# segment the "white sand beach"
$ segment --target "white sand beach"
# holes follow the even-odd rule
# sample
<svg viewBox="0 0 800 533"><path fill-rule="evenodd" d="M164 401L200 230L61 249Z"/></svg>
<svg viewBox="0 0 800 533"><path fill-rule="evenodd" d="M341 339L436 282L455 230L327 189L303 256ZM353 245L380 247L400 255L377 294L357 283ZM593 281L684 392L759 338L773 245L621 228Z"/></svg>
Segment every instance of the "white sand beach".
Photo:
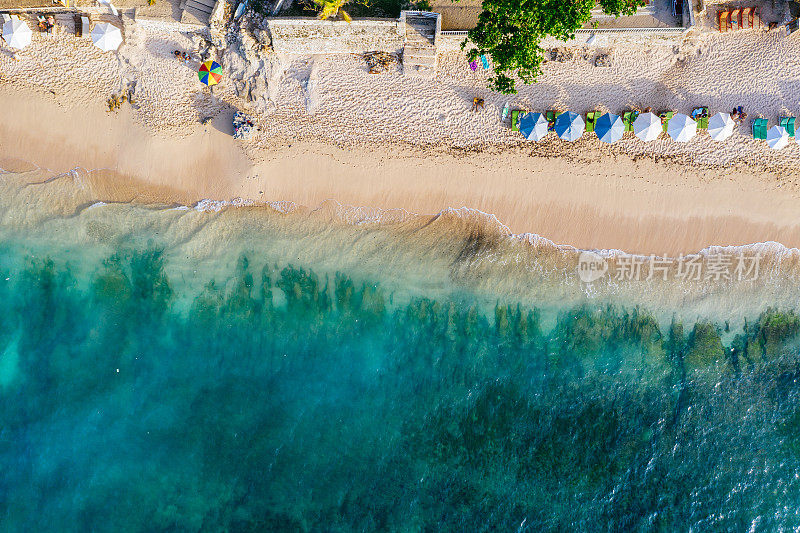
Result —
<svg viewBox="0 0 800 533"><path fill-rule="evenodd" d="M722 112L741 104L751 117L800 114L800 37L745 30L735 34L689 33L679 46L618 46L608 51L612 66L600 68L593 65L594 49L565 62L548 62L537 85L523 86L513 99L486 90L486 71L471 72L461 52L443 52L434 80L404 76L399 65L389 73L370 75L360 55L287 56L268 51L245 32L244 42L233 42L217 56L227 71L224 82L211 91L196 80L197 61L189 65L174 58L173 49L196 50L201 27L158 21L124 19L125 41L118 53L102 53L87 39L70 35L71 20L63 19L63 33L35 34L33 43L15 58L0 52L0 167L14 172L42 166L52 174L80 167L94 171L98 199L192 203L202 199L265 202L288 201L313 208L330 199L342 204L433 215L445 209L466 207L495 215L512 233L538 233L556 242L584 248L613 248L642 253L675 253L709 246L773 241L800 248L800 146L794 142L778 152L750 136L748 119L728 141L717 143L702 133L687 143L674 143L665 136L646 144L630 134L614 145L605 145L589 134L571 144L551 136L539 144L528 142L499 122L505 102L522 108L620 112L631 107L688 111L701 104ZM230 120L235 108L251 113L260 129L252 141L233 140ZM133 87L136 104L108 113L106 99ZM485 98L485 108L477 113L470 110L474 96Z"/></svg>

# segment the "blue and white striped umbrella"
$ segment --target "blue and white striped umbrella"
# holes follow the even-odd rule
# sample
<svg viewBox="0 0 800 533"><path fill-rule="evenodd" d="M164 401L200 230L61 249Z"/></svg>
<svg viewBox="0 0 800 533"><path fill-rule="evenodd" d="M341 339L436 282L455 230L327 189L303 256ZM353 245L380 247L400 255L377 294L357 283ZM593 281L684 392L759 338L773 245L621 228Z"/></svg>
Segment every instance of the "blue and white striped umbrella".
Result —
<svg viewBox="0 0 800 533"><path fill-rule="evenodd" d="M548 134L548 123L545 117L540 113L531 113L529 112L522 116L519 121L519 129L523 136L527 139L535 141L539 141Z"/></svg>
<svg viewBox="0 0 800 533"><path fill-rule="evenodd" d="M617 115L609 113L607 113L598 118L595 127L595 132L600 140L607 143L613 143L620 140L623 136L625 130L625 126L622 118Z"/></svg>
<svg viewBox="0 0 800 533"><path fill-rule="evenodd" d="M559 115L556 119L555 124L555 131L561 139L572 142L578 140L582 135L585 129L585 124L581 116L576 113L568 111Z"/></svg>

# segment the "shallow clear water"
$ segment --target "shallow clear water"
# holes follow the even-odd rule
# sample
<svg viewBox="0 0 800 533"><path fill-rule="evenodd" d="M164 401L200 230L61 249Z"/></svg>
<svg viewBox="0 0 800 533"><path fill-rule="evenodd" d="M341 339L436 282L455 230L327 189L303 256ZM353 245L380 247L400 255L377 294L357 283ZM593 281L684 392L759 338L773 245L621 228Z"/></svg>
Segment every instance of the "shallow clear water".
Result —
<svg viewBox="0 0 800 533"><path fill-rule="evenodd" d="M31 187L5 176L0 243L0 529L11 531L208 531L231 530L316 531L769 530L800 527L800 425L797 336L800 331L793 270L773 260L771 276L743 286L606 285L591 290L577 282L567 253L501 238L463 220L375 225L344 224L316 215L238 208L217 213L94 204L81 189L59 181Z"/></svg>

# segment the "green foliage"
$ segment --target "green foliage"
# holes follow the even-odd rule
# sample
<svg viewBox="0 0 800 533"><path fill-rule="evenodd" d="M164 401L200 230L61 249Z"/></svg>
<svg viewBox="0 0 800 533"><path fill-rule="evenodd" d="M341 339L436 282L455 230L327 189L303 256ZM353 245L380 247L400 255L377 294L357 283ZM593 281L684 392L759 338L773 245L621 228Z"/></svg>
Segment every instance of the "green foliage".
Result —
<svg viewBox="0 0 800 533"><path fill-rule="evenodd" d="M340 15L345 21L350 22L351 18L349 14L340 8L349 0L313 0L319 9L318 18L323 20L336 17Z"/></svg>
<svg viewBox="0 0 800 533"><path fill-rule="evenodd" d="M487 54L492 57L494 74L489 80L491 88L505 94L516 93L514 75L527 84L533 83L541 72L541 65L544 59L544 52L540 45L544 37L551 36L561 40L573 39L575 32L591 19L591 11L595 5L595 0L484 0L476 28L469 31L468 40L461 45L465 50L470 42L473 46L467 53L470 61L476 60L480 55ZM642 0L604 0L599 3L607 13L617 16L633 13L639 5L645 4Z"/></svg>
<svg viewBox="0 0 800 533"><path fill-rule="evenodd" d="M598 3L605 13L616 17L623 16L630 16L635 14L638 8L646 5L646 0L598 0Z"/></svg>
<svg viewBox="0 0 800 533"><path fill-rule="evenodd" d="M418 10L427 11L431 9L427 0L416 1L412 0L350 0L342 3L348 5L347 12L350 17L393 18L398 18L402 10ZM319 15L321 5L314 0L296 0L291 7L282 13L282 15L295 16L302 16ZM251 4L257 11L265 15L270 15L266 11L269 3L263 0L254 0Z"/></svg>

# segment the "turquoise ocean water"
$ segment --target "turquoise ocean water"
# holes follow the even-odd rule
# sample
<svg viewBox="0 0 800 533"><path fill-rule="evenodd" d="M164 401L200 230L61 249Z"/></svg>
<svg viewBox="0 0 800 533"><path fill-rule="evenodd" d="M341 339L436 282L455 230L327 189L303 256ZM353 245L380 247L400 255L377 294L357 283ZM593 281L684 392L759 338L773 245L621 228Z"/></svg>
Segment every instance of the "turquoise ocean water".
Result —
<svg viewBox="0 0 800 533"><path fill-rule="evenodd" d="M576 276L577 253L537 239L510 237L484 216L453 212L427 218L390 218L379 224L372 215L329 205L315 212L273 207L190 208L99 203L78 172L33 185L34 175L0 174L0 530L15 531L774 531L800 528L800 417L796 253L766 244L760 277L749 281L601 281L586 285Z"/></svg>

